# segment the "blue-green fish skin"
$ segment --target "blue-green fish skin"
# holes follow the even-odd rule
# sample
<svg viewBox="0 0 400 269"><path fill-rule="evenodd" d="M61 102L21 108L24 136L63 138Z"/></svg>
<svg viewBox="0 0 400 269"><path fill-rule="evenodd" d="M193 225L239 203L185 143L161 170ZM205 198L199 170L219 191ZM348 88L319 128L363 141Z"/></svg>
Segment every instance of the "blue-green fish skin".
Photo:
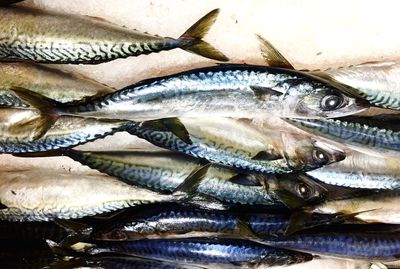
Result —
<svg viewBox="0 0 400 269"><path fill-rule="evenodd" d="M191 158L178 153L150 152L82 152L74 150L66 151L66 155L73 159L100 171L116 177L128 183L153 190L158 191L166 191L171 192L189 176L192 171L200 166L200 160ZM274 190L270 191L263 186L253 185L248 186L231 182L230 178L236 176L237 172L226 169L216 167L209 169L205 177L198 186L197 191L201 194L212 197L218 200L228 203L249 205L272 206L283 206L279 196ZM322 199L325 195L325 190L314 182L309 182L307 179L300 176L295 179L289 177L277 180L261 175L259 180L266 180L270 184L274 184L279 190L285 190L302 199L309 200ZM299 186L303 186L307 192L306 196L299 190L303 189Z"/></svg>
<svg viewBox="0 0 400 269"><path fill-rule="evenodd" d="M161 78L150 79L89 102L65 108L63 113L69 113L89 116L136 120L149 120L173 117L213 117L252 118L266 119L273 115L279 116L320 117L337 117L356 113L366 109L365 104L342 93L340 89L334 87L322 79L303 72L262 66L242 65L223 65L192 70Z"/></svg>
<svg viewBox="0 0 400 269"><path fill-rule="evenodd" d="M161 239L154 239L152 240L143 240L115 242L98 241L95 246L88 250L90 254L109 253L117 253L165 260L170 261L181 262L187 264L201 264L210 265L225 264L241 266L249 266L257 264L272 265L288 265L308 261L312 259L312 255L298 252L278 249L248 241L237 240L183 239L179 240Z"/></svg>
<svg viewBox="0 0 400 269"><path fill-rule="evenodd" d="M298 234L269 240L265 243L277 247L290 249L323 255L332 256L341 258L362 259L381 261L390 261L397 260L400 252L400 239L398 233L390 232L370 232L366 233L360 232L356 233L352 232L335 232L330 233L310 234Z"/></svg>
<svg viewBox="0 0 400 269"><path fill-rule="evenodd" d="M91 17L59 13L22 7L11 7L0 8L0 58L11 60L26 60L43 63L53 63L96 64L113 60L119 58L124 58L179 48L213 59L224 61L229 60L223 54L202 40L204 36L215 21L219 11L213 10L202 18L177 39L155 36L117 26L111 23ZM79 31L72 30L79 29Z"/></svg>

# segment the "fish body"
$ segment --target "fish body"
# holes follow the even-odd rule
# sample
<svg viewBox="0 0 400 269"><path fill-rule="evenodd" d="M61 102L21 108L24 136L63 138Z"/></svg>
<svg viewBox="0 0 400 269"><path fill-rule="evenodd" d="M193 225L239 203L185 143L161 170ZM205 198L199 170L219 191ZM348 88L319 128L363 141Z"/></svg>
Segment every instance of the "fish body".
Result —
<svg viewBox="0 0 400 269"><path fill-rule="evenodd" d="M128 132L146 140L160 147L179 152L198 158L205 159L213 163L233 167L245 172L253 172L271 174L284 174L302 170L303 171L311 170L331 163L343 160L345 156L342 151L327 144L321 144L316 140L300 134L282 136L282 132L278 130L265 131L250 123L224 118L216 119L195 119L181 118L182 122L189 134L191 143L184 141L171 132L158 130L142 124L132 125Z"/></svg>
<svg viewBox="0 0 400 269"><path fill-rule="evenodd" d="M248 241L236 240L212 240L190 239L172 240L154 239L152 240L140 240L125 242L109 242L103 241L96 242L96 246L89 249L89 253L93 254L97 254L106 252L111 253L117 253L164 260L173 261L190 264L202 264L208 265L227 264L245 267L257 264L272 265L288 265L308 261L312 259L312 255L303 253L283 250L270 247Z"/></svg>
<svg viewBox="0 0 400 269"><path fill-rule="evenodd" d="M178 39L155 36L117 26L104 20L91 17L58 13L22 7L5 7L0 10L0 48L0 58L11 60L26 60L44 63L60 63L95 64L113 60L119 58L123 58L178 48L186 50L214 59L223 61L227 59L224 55L201 40L214 22L219 10L215 10L200 19L197 23Z"/></svg>
<svg viewBox="0 0 400 269"><path fill-rule="evenodd" d="M150 191L133 187L114 179L100 176L88 176L69 174L48 174L42 171L29 171L26 173L20 172L5 172L1 174L0 189L0 201L3 209L0 210L0 219L11 221L48 221L56 219L74 219L113 211L140 204L157 202L174 201L177 197L158 194Z"/></svg>
<svg viewBox="0 0 400 269"><path fill-rule="evenodd" d="M370 232L366 233L360 232L331 232L333 233L301 234L293 235L286 237L280 237L267 242L269 244L275 247L285 248L294 250L323 255L332 256L343 258L360 259L365 259L375 261L388 261L397 260L400 250L400 238L398 233L392 233L382 232L376 233Z"/></svg>
<svg viewBox="0 0 400 269"><path fill-rule="evenodd" d="M191 70L165 77L150 79L133 85L92 101L63 108L62 112L97 117L101 117L136 120L150 120L174 117L191 117L195 118L218 117L246 118L264 120L274 116L325 117L337 117L360 112L366 108L365 104L354 98L343 94L340 89L332 86L327 82L320 78L298 71L263 66L243 65L222 65Z"/></svg>
<svg viewBox="0 0 400 269"><path fill-rule="evenodd" d="M134 210L131 212L125 212L95 227L91 237L94 240L99 240L122 241L142 239L203 237L221 235L246 239L255 235L283 235L289 224L290 218L290 214L272 214L254 213L250 214L227 211L215 211L203 210L186 207L174 207L174 209L164 208L156 208L146 207L141 213ZM331 215L320 215L316 214L304 225L307 227L313 227L333 223L341 223L340 218L336 218Z"/></svg>
<svg viewBox="0 0 400 269"><path fill-rule="evenodd" d="M88 97L105 95L114 91L113 89L77 73L66 72L61 70L31 63L19 62L0 62L0 73L2 74L0 78L0 106L11 107L28 107L29 105L18 97L12 89L16 87L27 89L62 103L70 102L80 100Z"/></svg>
<svg viewBox="0 0 400 269"><path fill-rule="evenodd" d="M349 213L357 213L356 218L366 222L378 222L392 224L400 224L400 210L398 206L400 198L400 192L396 189L391 191L386 191L374 194L365 195L360 197L338 200L327 201L318 206L314 210L314 212L324 214Z"/></svg>
<svg viewBox="0 0 400 269"><path fill-rule="evenodd" d="M351 153L347 153L345 160L311 171L307 172L307 174L327 184L352 188L374 189L389 190L400 189L400 166L398 162L395 158L371 156L363 153L352 151Z"/></svg>
<svg viewBox="0 0 400 269"><path fill-rule="evenodd" d="M359 65L332 70L323 71L323 74L345 85L350 86L350 90L354 91L354 93L363 97L371 104L375 106L399 110L400 108L400 64L392 62L376 62L372 63L367 63Z"/></svg>
<svg viewBox="0 0 400 269"><path fill-rule="evenodd" d="M72 150L65 153L70 157L90 167L118 178L128 183L157 191L165 191L170 192L182 183L193 171L201 166L201 160L188 157L177 153L162 152L84 152ZM282 205L279 197L274 191L270 191L263 186L252 184L248 185L232 182L231 179L239 174L235 171L218 167L211 167L197 188L197 192L224 202L238 204L271 206L276 205ZM272 178L263 177L270 184L274 184L277 188L286 189L297 197L302 198L302 194L299 190L298 184L304 184L307 190L307 195L306 200L324 196L324 191L319 187L309 182L305 179L294 179L290 178L277 180Z"/></svg>
<svg viewBox="0 0 400 269"><path fill-rule="evenodd" d="M364 124L360 124L355 121L354 122L329 119L304 119L294 118L285 120L288 122L299 128L304 130L314 135L321 136L340 143L354 147L356 150L386 155L386 154L395 155L400 149L400 133L389 129L383 129L373 126L373 120L370 125Z"/></svg>
<svg viewBox="0 0 400 269"><path fill-rule="evenodd" d="M127 121L94 119L66 116L61 117L48 129L42 137L34 138L38 131L45 126L38 111L31 109L4 108L0 110L0 152L5 153L21 153L42 152L72 147L125 130L129 126L136 124Z"/></svg>

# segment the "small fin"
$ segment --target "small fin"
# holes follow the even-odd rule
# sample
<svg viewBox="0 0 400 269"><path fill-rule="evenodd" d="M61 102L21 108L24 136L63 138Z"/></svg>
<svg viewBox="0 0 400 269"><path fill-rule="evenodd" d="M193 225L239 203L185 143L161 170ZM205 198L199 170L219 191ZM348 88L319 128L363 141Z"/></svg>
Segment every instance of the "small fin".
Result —
<svg viewBox="0 0 400 269"><path fill-rule="evenodd" d="M116 25L116 24L111 22L108 20L101 17L86 15L84 16L87 17L91 19L95 20L99 22L108 23Z"/></svg>
<svg viewBox="0 0 400 269"><path fill-rule="evenodd" d="M268 41L258 34L256 35L260 43L260 45L261 53L266 62L268 66L283 68L291 69L295 69L285 57Z"/></svg>
<svg viewBox="0 0 400 269"><path fill-rule="evenodd" d="M194 143L190 140L190 135L183 123L178 119L180 118L165 118L163 119L153 120L142 122L142 126L145 127L153 129L159 131L170 131L180 139L186 143L190 145Z"/></svg>
<svg viewBox="0 0 400 269"><path fill-rule="evenodd" d="M207 163L207 164L195 169L179 186L174 189L173 195L182 195L180 194L192 195L197 193L197 188L198 186L204 178L207 173L208 170L211 165L211 163Z"/></svg>
<svg viewBox="0 0 400 269"><path fill-rule="evenodd" d="M252 230L246 222L240 219L236 219L237 227L239 234L245 236L247 238L258 238L258 237Z"/></svg>
<svg viewBox="0 0 400 269"><path fill-rule="evenodd" d="M269 88L256 86L250 86L250 88L253 92L257 99L264 101L268 98L265 97L274 96L280 96L284 94L282 93Z"/></svg>
<svg viewBox="0 0 400 269"><path fill-rule="evenodd" d="M269 161L276 160L282 158L280 155L277 155L271 154L265 151L261 151L256 154L256 155L251 158L254 160L260 160Z"/></svg>
<svg viewBox="0 0 400 269"><path fill-rule="evenodd" d="M247 186L260 186L260 184L257 177L251 176L253 175L242 174L238 174L234 176L228 179L226 179L232 183Z"/></svg>
<svg viewBox="0 0 400 269"><path fill-rule="evenodd" d="M34 132L34 140L36 140L43 136L51 127L57 120L59 118L60 114L58 110L60 103L56 101L46 97L38 93L19 87L13 87L11 90L15 92L17 96L27 103L31 106L39 110L41 115L36 124L36 129Z"/></svg>
<svg viewBox="0 0 400 269"><path fill-rule="evenodd" d="M61 246L65 247L69 247L74 244L78 242L89 238L93 230L93 228L85 224L69 220L58 220L54 221L57 225L63 228L69 233L67 237L63 239L60 243Z"/></svg>
<svg viewBox="0 0 400 269"><path fill-rule="evenodd" d="M201 39L207 34L207 33L215 22L217 17L219 13L219 9L215 9L207 14L199 20L193 25L183 34L178 39L182 45L182 49L202 56L207 58L216 60L221 61L228 61L229 59L221 52L206 42Z"/></svg>
<svg viewBox="0 0 400 269"><path fill-rule="evenodd" d="M8 207L2 203L0 203L0 210L5 209L9 208Z"/></svg>
<svg viewBox="0 0 400 269"><path fill-rule="evenodd" d="M272 192L276 194L280 201L286 206L291 209L295 209L303 206L307 203L304 200L294 195L288 191L284 190L273 190Z"/></svg>
<svg viewBox="0 0 400 269"><path fill-rule="evenodd" d="M292 214L289 220L289 223L284 233L284 235L290 235L296 232L301 230L305 227L307 222L311 219L312 215L310 212L299 210L301 211L297 211Z"/></svg>

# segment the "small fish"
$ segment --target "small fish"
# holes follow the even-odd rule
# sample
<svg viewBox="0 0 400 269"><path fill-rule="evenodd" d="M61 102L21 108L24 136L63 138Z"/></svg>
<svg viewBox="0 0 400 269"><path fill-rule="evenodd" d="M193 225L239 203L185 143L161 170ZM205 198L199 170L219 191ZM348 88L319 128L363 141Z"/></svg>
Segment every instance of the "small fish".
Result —
<svg viewBox="0 0 400 269"><path fill-rule="evenodd" d="M281 174L290 173L294 171L306 171L315 169L331 163L340 161L345 158L344 152L333 146L299 134L284 134L278 129L267 132L252 124L231 119L221 118L217 120L213 119L191 119L183 118L179 119L188 133L190 142L184 141L168 130L159 130L146 123L132 126L128 132L146 140L157 146L189 155L198 158L205 159L213 163L219 164L236 168L244 172L249 172Z"/></svg>
<svg viewBox="0 0 400 269"><path fill-rule="evenodd" d="M177 39L155 36L127 29L98 18L59 13L22 7L7 7L0 9L0 58L11 60L28 60L43 63L63 63L86 64L96 64L113 60L119 58L123 58L178 48L209 58L221 61L227 61L227 57L204 41L202 39L215 21L219 12L217 8L203 17L185 32L182 36ZM79 29L79 31L72 30Z"/></svg>
<svg viewBox="0 0 400 269"><path fill-rule="evenodd" d="M113 89L77 73L67 72L57 69L31 63L19 62L0 62L0 73L2 74L0 78L0 106L13 107L28 107L29 105L18 97L12 89L16 87L25 88L62 103L75 101L90 97L104 95L113 92Z"/></svg>
<svg viewBox="0 0 400 269"><path fill-rule="evenodd" d="M82 250L83 244L76 246L71 246L76 250L84 251L90 254L115 253L169 261L178 262L185 264L196 264L212 266L227 264L232 267L247 268L257 265L274 266L295 264L312 260L313 256L309 254L287 250L278 249L264 245L242 240L226 240L220 239L216 240L208 239L182 239L178 240L164 239L155 239L151 240L144 240L113 242L103 241L98 241L95 245L89 246Z"/></svg>
<svg viewBox="0 0 400 269"><path fill-rule="evenodd" d="M276 247L316 254L342 258L359 259L363 259L375 261L391 261L398 260L398 256L400 255L400 237L398 232L387 232L383 231L377 232L365 232L361 231L357 232L352 232L346 231L342 232L313 233L298 234L284 237L273 238L264 242L270 245Z"/></svg>
<svg viewBox="0 0 400 269"><path fill-rule="evenodd" d="M400 209L398 206L400 203L400 191L396 190L384 191L377 193L370 194L359 197L346 199L326 201L320 205L315 207L312 211L316 213L327 214L338 214L336 213L354 214L357 219L366 222L375 222L393 224L400 224Z"/></svg>
<svg viewBox="0 0 400 269"><path fill-rule="evenodd" d="M17 221L48 221L56 219L73 219L105 213L141 204L177 201L183 198L183 195L163 195L147 190L138 188L121 182L115 179L107 177L76 174L52 174L45 171L40 171L32 170L24 172L20 171L14 172L5 172L1 173L0 187L0 201L1 205L0 214L0 220Z"/></svg>
<svg viewBox="0 0 400 269"><path fill-rule="evenodd" d="M255 213L224 211L215 211L196 209L189 207L185 207L173 206L173 209L156 207L149 205L142 209L125 211L118 214L112 218L99 224L94 227L90 238L94 240L108 240L115 241L162 238L178 238L220 236L238 237L244 239L257 238L257 235L275 235L284 234L288 226L290 219L290 214ZM346 216L333 215L329 214L326 215L314 214L310 220L305 225L307 228L335 223L340 223L346 220Z"/></svg>
<svg viewBox="0 0 400 269"><path fill-rule="evenodd" d="M346 153L346 159L340 162L311 171L307 172L307 174L327 184L352 188L372 189L391 190L400 189L400 163L394 158L373 156L354 151Z"/></svg>
<svg viewBox="0 0 400 269"><path fill-rule="evenodd" d="M67 148L75 146L119 132L120 132L137 123L127 121L113 120L106 120L65 116L58 118L48 130L38 111L31 109L1 108L0 111L0 153L28 153L43 152Z"/></svg>
<svg viewBox="0 0 400 269"><path fill-rule="evenodd" d="M179 153L163 152L82 152L74 150L69 150L64 153L75 160L90 167L118 178L128 183L156 191L172 191L178 186L195 170L201 166L202 161L198 159L188 157ZM252 179L249 185L240 184L243 182L248 182L245 175L243 177L235 171L218 167L211 167L196 190L200 193L226 203L271 206L282 205L280 190L290 194L287 198L290 202L293 199L304 202L318 200L325 197L326 191L319 185L303 176L297 176L294 178L288 175L281 179L270 178L260 175L256 179ZM253 181L265 183L268 188L253 183Z"/></svg>
<svg viewBox="0 0 400 269"><path fill-rule="evenodd" d="M400 76L400 64L392 62L373 62L337 69L332 69L319 72L321 76L325 76L348 86L351 91L364 98L372 105L379 107L400 110L400 86L399 82Z"/></svg>
<svg viewBox="0 0 400 269"><path fill-rule="evenodd" d="M374 154L392 154L396 155L400 149L400 133L389 129L384 129L374 126L374 120L371 118L369 125L365 124L361 124L357 122L357 117L354 117L352 121L346 120L346 121L330 119L308 119L292 118L286 119L286 121L299 128L317 136L321 136L352 147L357 150Z"/></svg>

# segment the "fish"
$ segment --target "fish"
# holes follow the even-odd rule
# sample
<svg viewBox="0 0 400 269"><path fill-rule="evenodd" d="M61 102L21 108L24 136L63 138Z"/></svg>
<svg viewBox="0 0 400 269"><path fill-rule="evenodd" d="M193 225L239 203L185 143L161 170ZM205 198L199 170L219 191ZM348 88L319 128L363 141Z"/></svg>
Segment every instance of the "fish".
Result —
<svg viewBox="0 0 400 269"><path fill-rule="evenodd" d="M186 195L182 194L170 195L165 195L128 185L118 180L109 177L89 175L75 174L71 173L67 174L51 173L38 169L25 171L5 172L1 173L0 188L0 201L1 205L0 214L0 219L10 221L51 221L57 219L76 219L88 216L111 212L121 209L143 204L165 202L170 202L182 200ZM193 178L198 176L201 180L201 174L195 174ZM186 186L183 188L188 188L191 186Z"/></svg>
<svg viewBox="0 0 400 269"><path fill-rule="evenodd" d="M170 192L182 183L191 173L202 165L202 160L190 157L177 153L161 151L149 152L140 151L118 152L83 152L75 150L68 150L64 154L83 164L119 179L125 182L155 191L165 191ZM323 199L326 193L325 189L303 175L295 176L286 175L282 178L272 178L261 175L255 178L242 176L236 171L220 167L210 167L202 181L197 188L197 192L225 203L251 205L272 206L283 205L282 203L290 203L295 201L295 204ZM288 193L284 198L284 202L281 201L282 192ZM261 181L267 188L259 184ZM241 184L244 182L249 185Z"/></svg>
<svg viewBox="0 0 400 269"><path fill-rule="evenodd" d="M119 132L123 131L137 123L121 120L106 120L65 116L58 118L55 122L49 129L41 119L39 112L33 109L1 108L0 111L0 153L11 153L15 154L45 152L63 149L75 146Z"/></svg>
<svg viewBox="0 0 400 269"><path fill-rule="evenodd" d="M388 232L382 231L376 232L370 231L366 232L360 231L353 232L345 231L337 231L335 232L326 232L297 234L284 237L279 237L266 240L264 243L275 247L288 249L321 255L343 258L360 259L375 261L393 261L398 259L400 244L399 232Z"/></svg>
<svg viewBox="0 0 400 269"><path fill-rule="evenodd" d="M113 242L99 241L91 246L87 244L78 244L71 247L78 251L83 251L92 255L97 255L103 253L115 253L169 261L179 262L183 264L198 264L210 266L215 266L223 264L227 264L234 268L246 268L257 265L269 265L267 266L289 265L308 261L312 260L313 256L309 254L275 248L245 240L227 240L221 239L213 240L209 238L207 239L182 239L178 240L170 239L162 239L144 240Z"/></svg>
<svg viewBox="0 0 400 269"><path fill-rule="evenodd" d="M315 179L324 183L339 186L350 188L375 189L378 190L393 190L400 189L400 165L396 158L373 156L355 151L346 152L346 159L340 162L311 171L305 173Z"/></svg>
<svg viewBox="0 0 400 269"><path fill-rule="evenodd" d="M384 129L374 126L375 122L372 117L368 124L361 124L357 122L357 117L354 117L352 121L348 120L332 119L311 119L289 118L284 119L289 123L316 136L320 136L345 145L347 145L353 149L367 153L374 154L381 156L398 156L398 152L400 149L400 133L389 129Z"/></svg>
<svg viewBox="0 0 400 269"><path fill-rule="evenodd" d="M18 97L41 111L43 117L69 115L88 117L122 119L138 121L148 121L166 118L219 118L223 117L251 119L260 123L274 116L285 117L291 117L295 116L307 118L330 117L337 117L357 113L366 109L365 101L354 98L343 93L339 88L332 86L321 78L299 71L262 66L232 64L215 66L191 70L165 77L149 79L106 95L79 103L63 104L30 91L14 89Z"/></svg>
<svg viewBox="0 0 400 269"><path fill-rule="evenodd" d="M400 86L399 82L400 74L400 64L393 62L370 62L363 64L335 69L324 70L320 72L321 75L348 86L350 91L353 91L355 95L358 95L367 100L373 106L398 110L400 109Z"/></svg>
<svg viewBox="0 0 400 269"><path fill-rule="evenodd" d="M267 131L245 122L241 122L231 119L221 118L217 120L213 119L193 119L181 118L180 121L186 130L190 141L184 141L168 130L159 130L152 125L144 124L134 125L127 131L131 134L144 139L157 146L189 155L193 157L205 159L210 162L235 168L245 172L283 174L301 170L306 171L315 169L334 162L339 162L345 158L345 153L340 149L329 144L298 134L284 133L279 129Z"/></svg>
<svg viewBox="0 0 400 269"><path fill-rule="evenodd" d="M0 78L0 107L18 107L25 108L30 106L18 97L12 89L15 87L25 88L62 103L71 102L76 101L95 96L101 96L113 92L113 88L109 87L75 72L68 72L54 68L27 62L0 62L0 73L2 74Z"/></svg>
<svg viewBox="0 0 400 269"><path fill-rule="evenodd" d="M156 36L121 27L100 18L59 13L25 7L15 7L11 6L0 9L0 58L8 60L25 60L42 63L75 64L98 64L120 58L124 58L179 48L209 58L220 61L228 61L227 57L202 39L216 20L219 10L215 9L203 17L191 27L178 39ZM75 32L71 29L80 29Z"/></svg>
<svg viewBox="0 0 400 269"><path fill-rule="evenodd" d="M364 222L373 223L377 222L391 224L400 224L400 211L398 207L400 196L400 192L397 190L393 190L389 191L382 191L377 193L367 194L359 197L337 200L330 200L312 208L312 212L323 214L335 214L339 213L354 214L357 219Z"/></svg>
<svg viewBox="0 0 400 269"><path fill-rule="evenodd" d="M93 226L93 231L90 236L90 240L122 241L143 239L172 238L207 237L212 236L247 239L252 239L257 240L259 235L284 235L290 221L290 214L286 213L252 213L235 210L221 211L200 209L191 207L175 205L162 207L149 205L141 209L135 208L131 210L126 210L114 216L110 219ZM343 215L321 214L314 214L304 226L308 228L335 223L342 223L349 218Z"/></svg>

